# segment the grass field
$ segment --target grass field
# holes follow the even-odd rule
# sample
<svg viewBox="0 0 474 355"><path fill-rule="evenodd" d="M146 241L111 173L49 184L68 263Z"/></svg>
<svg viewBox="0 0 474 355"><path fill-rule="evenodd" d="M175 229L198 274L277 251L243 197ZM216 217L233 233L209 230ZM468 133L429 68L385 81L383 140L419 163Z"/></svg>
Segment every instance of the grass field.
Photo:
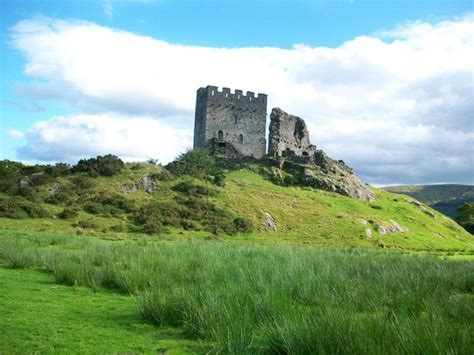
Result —
<svg viewBox="0 0 474 355"><path fill-rule="evenodd" d="M446 354L472 354L474 347L471 335L474 331L474 263L464 260L442 260L423 253L414 255L364 249L326 249L280 245L267 246L219 241L117 241L113 242L72 235L51 235L44 233L4 231L0 232L0 256L3 261L2 282L7 291L2 297L1 312L8 329L0 352L11 352L23 343L25 350L53 351L54 337L41 336L42 331L54 335L73 327L82 329L82 336L93 344L100 338L116 334L117 342L110 348L131 351L155 351L159 348L184 351L238 353L285 353L298 354L317 353L396 354L403 353ZM35 323L28 320L43 309L56 309L55 302L61 311L43 326L31 342L25 342ZM63 352L74 351L74 342L66 336L57 345ZM50 276L38 273L32 269L49 272L56 283L71 286L52 288ZM166 329L174 329L165 343L152 334L166 334ZM73 326L68 321L67 307L71 307ZM88 319L92 328L84 330L81 325ZM37 285L42 279L48 287ZM87 286L96 292L88 291L80 286ZM101 308L112 312L104 315Z"/></svg>

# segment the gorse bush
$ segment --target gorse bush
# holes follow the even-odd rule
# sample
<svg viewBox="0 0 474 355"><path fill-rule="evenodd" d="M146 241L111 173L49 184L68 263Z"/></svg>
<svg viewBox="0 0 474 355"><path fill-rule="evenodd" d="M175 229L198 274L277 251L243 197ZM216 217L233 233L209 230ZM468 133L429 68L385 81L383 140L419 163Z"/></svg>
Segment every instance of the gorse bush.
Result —
<svg viewBox="0 0 474 355"><path fill-rule="evenodd" d="M35 202L31 202L21 197L8 197L6 198L0 199L0 217L13 218L11 219L34 218L46 218L51 217L51 213L43 207Z"/></svg>
<svg viewBox="0 0 474 355"><path fill-rule="evenodd" d="M143 318L160 325L181 327L189 337L211 341L217 353L284 353L299 354L322 353L365 354L471 354L474 349L471 337L474 321L472 302L474 287L474 265L468 261L445 261L424 255L416 256L364 250L336 250L281 246L261 246L211 242L108 242L78 237L64 237L35 234L24 235L1 232L0 258L7 260L10 267L39 266L54 274L57 282L73 285L85 285L98 290L102 287L111 287L134 295Z"/></svg>
<svg viewBox="0 0 474 355"><path fill-rule="evenodd" d="M216 195L216 191L212 190L205 186L197 184L194 184L188 181L183 181L185 182L181 182L174 186L172 188L173 191L181 192L189 196L199 197L206 196L214 196Z"/></svg>
<svg viewBox="0 0 474 355"><path fill-rule="evenodd" d="M214 159L206 148L195 148L179 155L177 159L166 166L166 169L175 175L189 175L197 178L201 178L210 172L213 168L215 163Z"/></svg>
<svg viewBox="0 0 474 355"><path fill-rule="evenodd" d="M123 169L124 165L123 161L115 155L108 154L104 156L97 156L96 158L84 159L80 160L73 168L74 171L79 172L84 172L91 173L92 176L100 175L107 176L112 176L117 174Z"/></svg>

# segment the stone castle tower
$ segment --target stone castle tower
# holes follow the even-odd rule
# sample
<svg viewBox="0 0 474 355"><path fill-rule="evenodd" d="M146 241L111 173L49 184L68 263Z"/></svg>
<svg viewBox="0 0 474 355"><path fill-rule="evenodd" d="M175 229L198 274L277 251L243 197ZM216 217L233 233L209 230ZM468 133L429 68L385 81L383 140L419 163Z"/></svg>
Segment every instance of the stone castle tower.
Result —
<svg viewBox="0 0 474 355"><path fill-rule="evenodd" d="M223 149L232 149L237 155L261 158L266 154L266 142L265 137L267 102L267 95L259 93L256 97L253 92L247 91L245 96L241 90L236 90L233 94L229 88L224 88L220 92L216 86L209 86L197 89L194 135L194 147L207 147L214 145Z"/></svg>

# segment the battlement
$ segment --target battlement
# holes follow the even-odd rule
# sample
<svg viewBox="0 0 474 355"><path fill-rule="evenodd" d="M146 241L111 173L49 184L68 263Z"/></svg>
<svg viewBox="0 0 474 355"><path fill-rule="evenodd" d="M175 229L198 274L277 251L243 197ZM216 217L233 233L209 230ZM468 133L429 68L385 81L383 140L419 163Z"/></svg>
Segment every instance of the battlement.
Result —
<svg viewBox="0 0 474 355"><path fill-rule="evenodd" d="M195 122L194 147L208 147L211 141L216 141L220 148L227 147L225 151L229 153L230 146L242 156L260 158L265 155L266 147L265 133L266 123L267 95L260 93L256 95L251 91L247 91L245 95L242 90L236 89L233 93L229 87L223 87L221 91L217 86L208 85L197 90Z"/></svg>
<svg viewBox="0 0 474 355"><path fill-rule="evenodd" d="M199 88L197 92L199 96L200 95L206 94L209 99L218 99L241 100L252 101L254 100L258 102L267 103L267 95L259 92L256 97L254 92L248 90L245 95L242 90L235 89L233 94L230 88L224 86L220 92L217 86L207 85L209 86Z"/></svg>

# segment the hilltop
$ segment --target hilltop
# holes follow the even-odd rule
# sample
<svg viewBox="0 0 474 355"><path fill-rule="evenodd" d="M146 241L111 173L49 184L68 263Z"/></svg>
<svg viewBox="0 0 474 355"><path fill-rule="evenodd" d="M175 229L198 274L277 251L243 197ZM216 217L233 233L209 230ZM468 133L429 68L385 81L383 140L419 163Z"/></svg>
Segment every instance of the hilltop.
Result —
<svg viewBox="0 0 474 355"><path fill-rule="evenodd" d="M144 235L168 239L212 238L268 244L282 243L324 246L380 248L393 248L407 250L421 250L471 252L474 248L474 240L468 233L451 219L408 196L395 194L373 187L365 186L375 198L370 200L357 199L337 193L295 183L289 185L288 180L274 182L274 176L267 173L273 168L262 161L249 162L232 169L219 168L211 163L202 171L189 171L190 162L178 161L165 167L151 163L109 164L108 168L98 173L97 161L82 161L73 169L60 165L53 167L28 167L12 162L2 162L3 175L0 208L2 228L95 235L106 239L126 239Z"/></svg>

